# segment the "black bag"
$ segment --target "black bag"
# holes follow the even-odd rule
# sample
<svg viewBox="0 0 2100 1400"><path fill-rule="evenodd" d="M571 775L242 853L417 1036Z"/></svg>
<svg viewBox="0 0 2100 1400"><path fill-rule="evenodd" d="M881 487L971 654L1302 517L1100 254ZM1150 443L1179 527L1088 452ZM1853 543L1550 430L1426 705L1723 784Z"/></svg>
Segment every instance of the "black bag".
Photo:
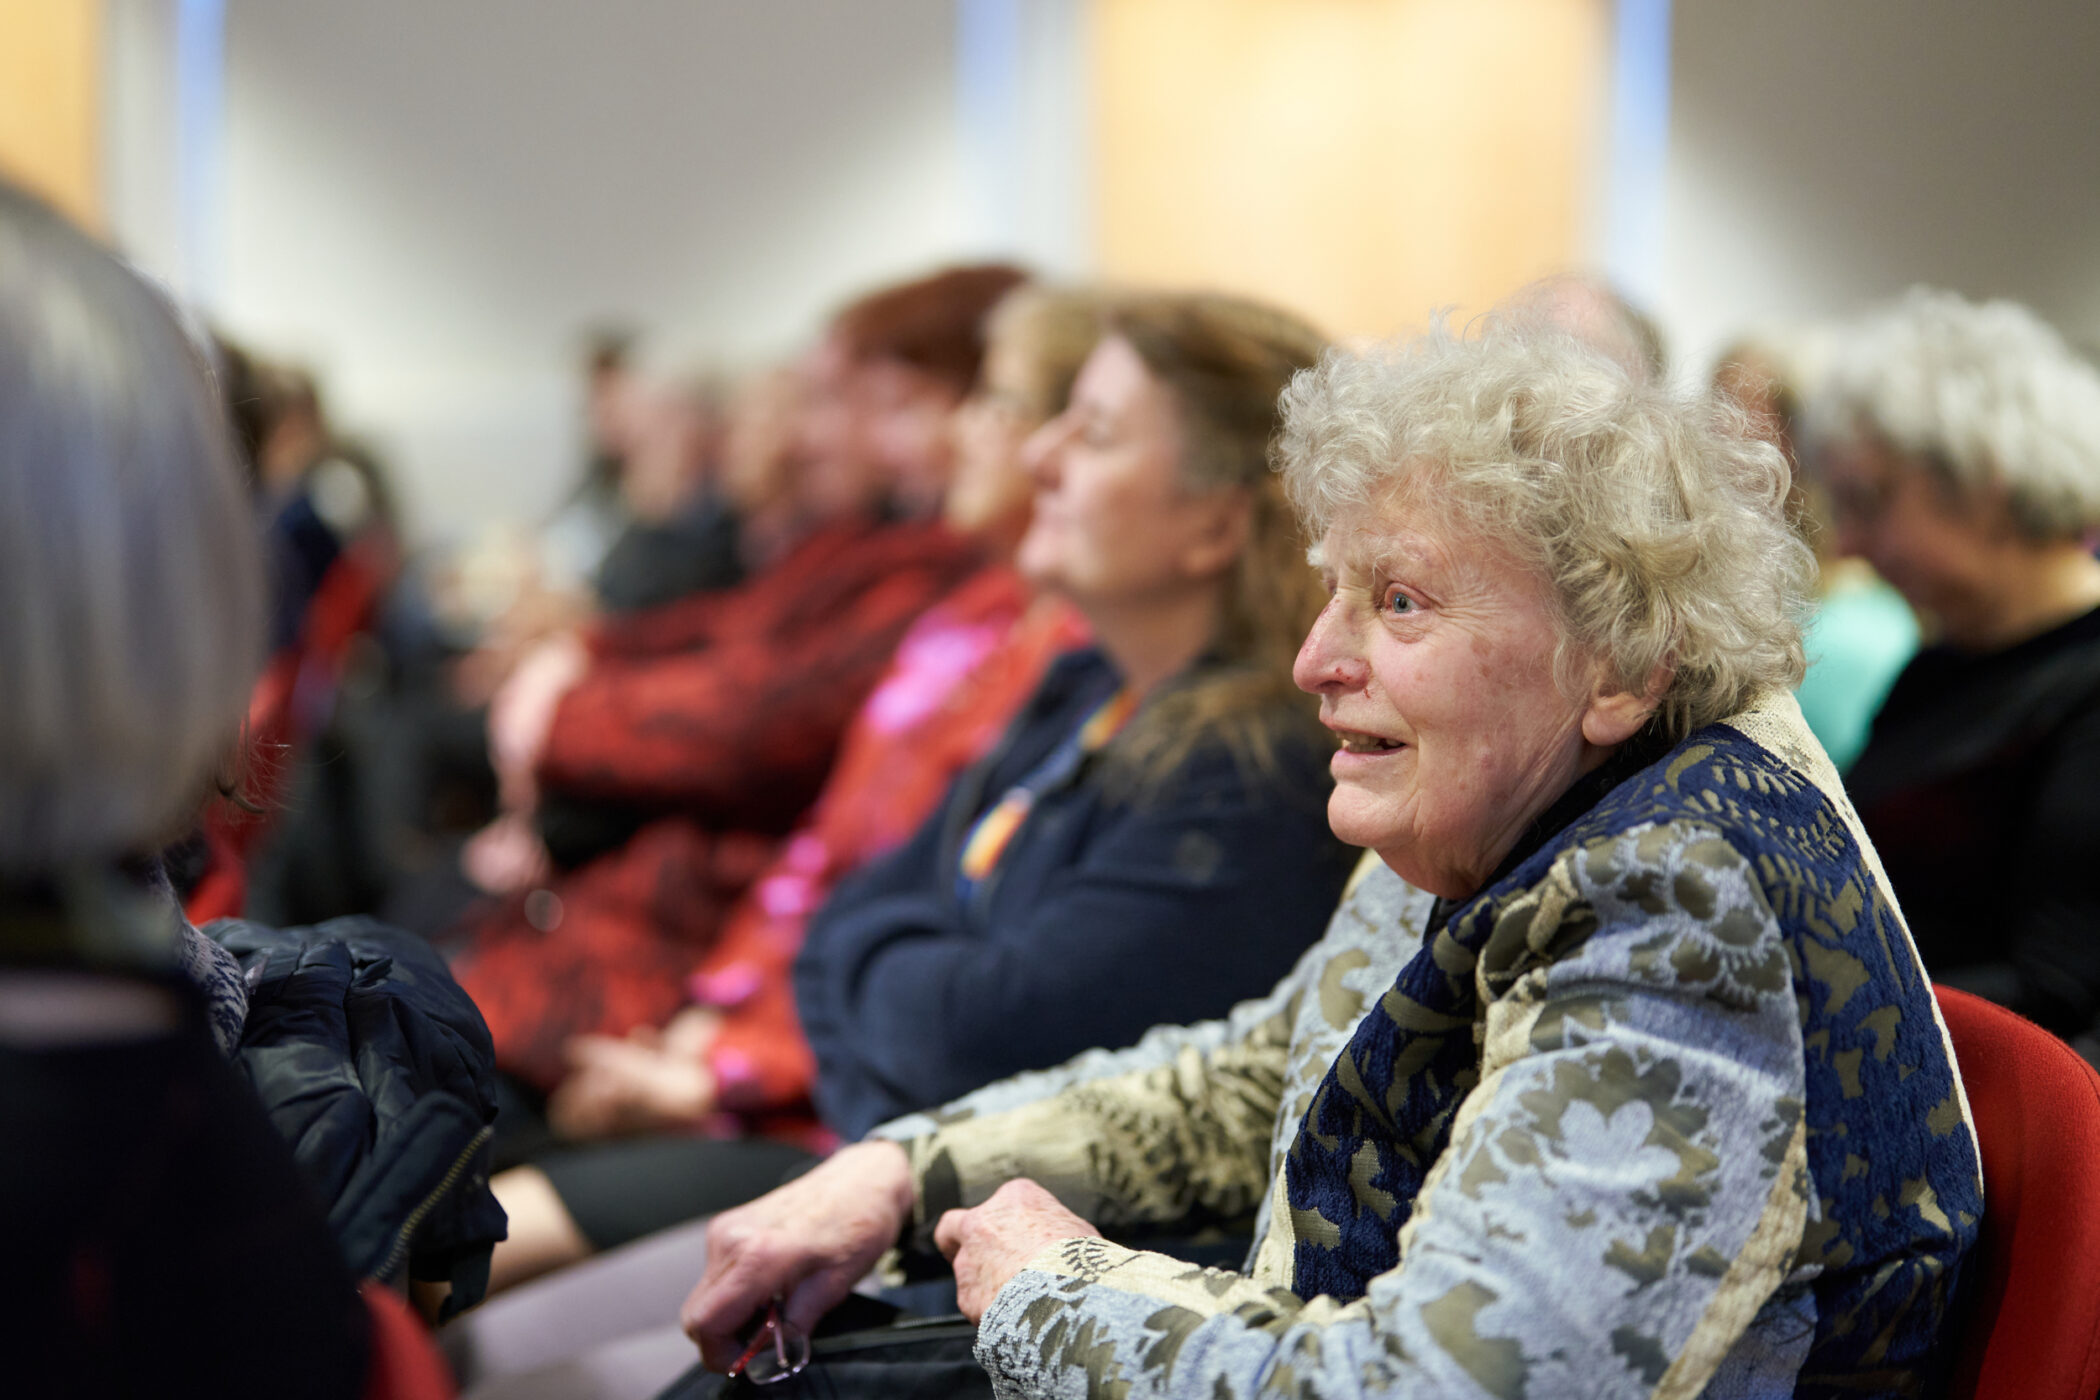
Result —
<svg viewBox="0 0 2100 1400"><path fill-rule="evenodd" d="M836 1397L877 1397L881 1400L991 1400L991 1379L974 1358L975 1326L959 1314L939 1317L897 1316L873 1326L861 1326L871 1311L856 1305L873 1300L856 1300L829 1315L813 1336L809 1367L777 1383L759 1386L741 1377L729 1378L695 1365L659 1396L658 1400L826 1400Z"/></svg>

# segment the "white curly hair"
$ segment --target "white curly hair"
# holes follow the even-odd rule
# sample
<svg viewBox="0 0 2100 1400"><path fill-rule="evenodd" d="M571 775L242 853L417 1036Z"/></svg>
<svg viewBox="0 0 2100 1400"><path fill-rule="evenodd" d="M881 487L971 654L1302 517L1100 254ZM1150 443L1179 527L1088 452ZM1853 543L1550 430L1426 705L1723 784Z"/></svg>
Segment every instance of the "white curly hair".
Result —
<svg viewBox="0 0 2100 1400"><path fill-rule="evenodd" d="M1949 292L1916 287L1838 331L1829 365L1812 404L1808 423L1810 452L1861 436L1879 440L1930 473L1958 499L1973 500L2002 489L2014 525L2038 543L2077 538L2100 524L2100 372L2070 348L2059 334L2026 307L2004 300L1975 303Z"/></svg>
<svg viewBox="0 0 2100 1400"><path fill-rule="evenodd" d="M1353 519L1370 526L1396 500L1433 511L1451 531L1495 549L1548 584L1561 639L1555 674L1572 693L1581 664L1602 659L1624 689L1642 693L1659 666L1670 674L1654 721L1672 740L1741 709L1760 693L1796 686L1805 668L1801 632L1815 575L1812 555L1785 522L1788 465L1735 405L1637 378L1610 358L1536 319L1483 318L1462 337L1441 326L1419 340L1327 354L1317 368L1299 374L1284 395L1276 459L1293 502L1314 539Z"/></svg>

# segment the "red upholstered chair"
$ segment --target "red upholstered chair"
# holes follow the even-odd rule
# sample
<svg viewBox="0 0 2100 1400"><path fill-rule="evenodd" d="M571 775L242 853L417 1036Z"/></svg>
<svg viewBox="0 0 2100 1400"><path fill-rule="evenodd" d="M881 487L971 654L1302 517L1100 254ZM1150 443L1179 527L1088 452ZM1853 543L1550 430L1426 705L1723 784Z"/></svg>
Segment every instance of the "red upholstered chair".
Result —
<svg viewBox="0 0 2100 1400"><path fill-rule="evenodd" d="M366 1280L361 1289L371 1321L371 1358L363 1400L453 1400L457 1393L452 1374L423 1323L404 1299L376 1281Z"/></svg>
<svg viewBox="0 0 2100 1400"><path fill-rule="evenodd" d="M1977 1255L1967 1267L1961 1343L1948 1395L1986 1400L2093 1400L2100 1392L2100 1075L2063 1042L2016 1014L1968 993L1936 987L1975 1118L1985 1179L1985 1211Z"/></svg>

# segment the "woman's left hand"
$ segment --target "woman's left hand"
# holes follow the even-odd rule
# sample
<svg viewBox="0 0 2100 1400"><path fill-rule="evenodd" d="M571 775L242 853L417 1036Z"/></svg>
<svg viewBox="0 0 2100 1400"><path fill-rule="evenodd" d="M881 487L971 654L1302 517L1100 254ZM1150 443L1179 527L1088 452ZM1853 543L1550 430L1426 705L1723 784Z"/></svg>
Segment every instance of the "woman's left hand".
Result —
<svg viewBox="0 0 2100 1400"><path fill-rule="evenodd" d="M960 1311L977 1322L1002 1287L1036 1255L1051 1243L1076 1237L1100 1237L1100 1230L1062 1205L1047 1189L1026 1178L1007 1182L977 1208L947 1211L936 1225L935 1244L954 1266Z"/></svg>

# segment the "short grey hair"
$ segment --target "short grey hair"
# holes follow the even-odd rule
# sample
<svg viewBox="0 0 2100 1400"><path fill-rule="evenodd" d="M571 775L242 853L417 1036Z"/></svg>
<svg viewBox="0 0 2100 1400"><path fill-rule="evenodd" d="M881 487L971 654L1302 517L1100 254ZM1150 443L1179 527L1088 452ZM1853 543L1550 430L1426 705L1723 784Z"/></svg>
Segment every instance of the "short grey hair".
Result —
<svg viewBox="0 0 2100 1400"><path fill-rule="evenodd" d="M152 850L180 831L202 803L235 742L262 651L263 586L255 524L205 357L161 296L46 206L0 183L0 676L0 873L17 879Z"/></svg>
<svg viewBox="0 0 2100 1400"><path fill-rule="evenodd" d="M1810 451L1850 437L1871 436L1920 465L1960 498L1971 499L2002 488L2015 526L2034 541L2073 540L2100 523L2100 373L2033 312L2011 301L1970 302L1952 293L1917 287L1839 331L1826 376L1810 406Z"/></svg>
<svg viewBox="0 0 2100 1400"><path fill-rule="evenodd" d="M1645 380L1602 353L1535 319L1482 319L1463 338L1441 327L1418 341L1329 353L1286 391L1276 457L1294 503L1314 539L1338 524L1376 530L1379 512L1396 500L1427 509L1452 529L1498 549L1549 586L1561 640L1555 672L1564 688L1576 685L1577 662L1601 659L1624 688L1639 693L1659 665L1672 674L1655 721L1673 740L1741 709L1760 694L1797 685L1804 669L1801 628L1814 578L1813 556L1785 523L1788 465L1736 406Z"/></svg>

